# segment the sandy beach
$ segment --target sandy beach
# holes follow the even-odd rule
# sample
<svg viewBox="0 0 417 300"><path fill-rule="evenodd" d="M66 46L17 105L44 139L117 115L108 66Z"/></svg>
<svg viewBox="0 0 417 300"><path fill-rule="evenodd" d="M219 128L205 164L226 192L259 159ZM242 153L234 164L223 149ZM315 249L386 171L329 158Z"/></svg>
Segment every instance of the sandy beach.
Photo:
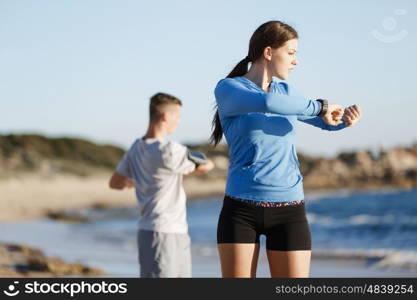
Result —
<svg viewBox="0 0 417 300"><path fill-rule="evenodd" d="M0 277L67 277L71 276L84 277L139 277L139 270L137 256L137 251L134 234L115 236L104 227L105 231L89 230L83 229L83 225L45 219L38 219L19 222L9 223L7 232L2 232L0 238L15 242L5 245L0 243ZM323 259L316 255L313 250L311 265L310 277L324 277L331 278L336 277L355 278L378 277L417 277L417 270L406 270L391 268L380 268L371 259L359 258ZM206 278L221 278L220 264L215 243L202 245L197 242L192 242L192 271L193 277ZM265 252L265 245L262 244L258 264L257 277L262 278L270 277L267 259ZM41 234L47 230L47 235Z"/></svg>
<svg viewBox="0 0 417 300"><path fill-rule="evenodd" d="M99 176L89 177L82 177L63 175L59 175L52 177L44 177L33 175L29 175L0 180L0 222L4 222L20 220L24 220L46 216L51 213L59 212L65 210L80 209L97 206L112 207L125 207L135 205L136 201L133 189L120 191L111 190L108 186L108 180L111 174L103 174ZM199 197L215 195L222 195L225 183L223 179L214 179L206 180L202 177L184 177L184 187L189 200Z"/></svg>
<svg viewBox="0 0 417 300"><path fill-rule="evenodd" d="M107 186L110 173L92 177L82 177L66 175L59 175L51 177L34 175L24 175L17 177L0 180L0 231L13 231L12 224L48 217L53 217L67 211L80 211L88 208L101 207L106 209L136 206L136 199L133 189L121 191L112 190ZM42 251L51 247L50 243L44 247L33 248L34 243L27 245L25 236L16 243L8 243L2 240L0 235L0 277L52 277L75 276L102 276L106 273L101 269L90 267L85 264L68 262L60 257L45 255ZM196 177L186 177L184 184L189 199L210 195L223 194L224 180L213 179L209 181ZM32 232L36 235L40 232Z"/></svg>
<svg viewBox="0 0 417 300"><path fill-rule="evenodd" d="M108 188L107 183L110 173L92 177L59 176L51 177L29 176L0 180L0 277L54 277L77 276L83 277L98 276L138 277L137 253L135 237L135 217L126 222L111 218L105 223L84 223L77 218L74 223L51 218L52 215L67 211L80 212L95 208L110 212L124 209L132 213L137 207L134 190L114 191ZM334 256L328 257L315 253L313 248L311 268L311 277L416 277L417 273L415 269L382 268L375 264L374 258L357 256ZM215 242L207 244L197 241L193 246L193 277L221 277ZM212 195L217 208L224 190L224 179L206 179L198 177L185 177L184 186L191 205ZM257 277L270 277L264 249L261 250ZM191 216L190 230L198 230L191 223L198 225L207 214L209 207L201 206L200 211L205 214ZM324 191L315 196L320 198L330 191ZM213 230L216 216L208 226ZM344 191L340 190L337 195L343 196ZM309 195L309 200L314 201L314 196ZM124 253L121 257L114 253ZM124 233L127 227L130 233ZM196 204L195 209L199 210Z"/></svg>

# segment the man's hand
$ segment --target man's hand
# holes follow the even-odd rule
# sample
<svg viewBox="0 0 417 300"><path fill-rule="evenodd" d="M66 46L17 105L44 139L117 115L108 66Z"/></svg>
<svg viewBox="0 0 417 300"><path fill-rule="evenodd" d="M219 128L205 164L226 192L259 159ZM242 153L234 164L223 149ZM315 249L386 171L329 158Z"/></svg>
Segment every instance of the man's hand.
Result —
<svg viewBox="0 0 417 300"><path fill-rule="evenodd" d="M208 172L212 170L215 166L212 160L210 159L209 158L206 164L199 165L192 173L189 173L192 175L203 174Z"/></svg>
<svg viewBox="0 0 417 300"><path fill-rule="evenodd" d="M359 105L355 104L355 105L350 106L345 109L342 119L345 123L347 127L350 127L357 123L361 117L361 109Z"/></svg>
<svg viewBox="0 0 417 300"><path fill-rule="evenodd" d="M134 188L135 186L135 185L134 181L128 178L129 179L126 179L125 183L125 187L128 188Z"/></svg>
<svg viewBox="0 0 417 300"><path fill-rule="evenodd" d="M116 172L114 172L109 182L109 187L112 189L116 189L121 190L125 188L131 188L135 186L134 182L130 179Z"/></svg>
<svg viewBox="0 0 417 300"><path fill-rule="evenodd" d="M333 126L335 126L339 125L342 121L342 119L344 111L340 104L328 104L328 108L327 112L322 118L326 124Z"/></svg>

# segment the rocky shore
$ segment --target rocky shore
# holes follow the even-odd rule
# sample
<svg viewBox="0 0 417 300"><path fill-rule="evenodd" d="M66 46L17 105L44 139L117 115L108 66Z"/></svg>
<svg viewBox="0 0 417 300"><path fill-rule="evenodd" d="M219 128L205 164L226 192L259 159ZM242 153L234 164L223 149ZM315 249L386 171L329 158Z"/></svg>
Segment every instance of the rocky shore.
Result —
<svg viewBox="0 0 417 300"><path fill-rule="evenodd" d="M310 157L303 155L300 156L301 167L304 177L304 184L307 189L324 188L331 189L335 189L343 187L348 188L384 188L388 187L403 188L413 188L417 187L417 144L410 147L396 148L386 150L382 150L378 153L374 154L369 151L362 151L346 153L340 153L335 159L327 159Z"/></svg>
<svg viewBox="0 0 417 300"><path fill-rule="evenodd" d="M417 143L409 147L399 147L385 150L381 149L377 154L367 150L352 152L344 152L339 154L334 158L327 158L310 156L302 153L298 153L298 157L301 172L304 178L304 186L306 190L347 188L354 189L393 188L413 188L417 187ZM202 152L207 153L209 157L213 159L216 165L215 171L204 176L208 179L215 178L226 178L229 163L226 146L222 145L214 151L209 145L192 145L193 148Z"/></svg>
<svg viewBox="0 0 417 300"><path fill-rule="evenodd" d="M22 245L0 243L0 277L67 277L72 276L93 277L104 276L105 272L99 269L76 263L68 263L59 258L46 256L43 252L38 249Z"/></svg>
<svg viewBox="0 0 417 300"><path fill-rule="evenodd" d="M19 177L23 174L32 174L43 177L53 177L63 175L79 176L85 178L93 177L112 172L125 151L113 145L99 145L85 140L69 138L48 138L36 135L12 135L0 136L0 179ZM417 144L407 147L400 147L389 149L380 149L377 154L367 150L340 153L334 158L313 157L303 153L298 153L301 171L304 177L304 184L306 189L368 188L389 187L412 188L417 186ZM208 144L199 144L197 145L187 145L193 149L205 153L215 162L216 168L208 174L197 177L198 179L185 178L186 182L204 182L209 188L205 189L203 185L198 185L211 194L213 182L217 184L223 179L223 185L226 178L229 162L227 145L221 144L214 148ZM206 191L199 194L206 195Z"/></svg>
<svg viewBox="0 0 417 300"><path fill-rule="evenodd" d="M108 180L124 150L110 145L105 146L97 145L88 141L75 139L53 139L37 136L0 136L0 221L6 229L7 223L36 218L46 218L69 222L89 222L89 216L84 213L87 209L108 209L119 208L132 210L137 207L134 190L115 191L108 188ZM301 171L304 177L304 186L307 192L320 192L338 189L417 188L417 143L409 147L400 147L382 150L377 153L366 150L340 154L333 158L314 157L298 152ZM47 256L38 249L23 245L5 243L0 241L0 277L31 277L106 276L102 270L77 263L66 262L60 258ZM187 145L193 149L206 153L214 162L216 166L212 172L202 175L184 177L184 185L189 201L202 197L223 195L229 163L227 147L223 144L213 149L210 145Z"/></svg>
<svg viewBox="0 0 417 300"><path fill-rule="evenodd" d="M111 145L98 145L86 140L67 138L51 138L35 135L0 135L0 222L48 216L52 218L59 218L63 211L82 209L93 207L131 207L136 205L134 190L116 191L108 189L108 179L125 150ZM394 188L417 188L417 143L409 147L400 147L386 150L382 149L377 153L365 150L361 151L340 153L334 158L313 157L302 153L298 153L300 168L303 175L306 192L318 190ZM214 148L206 143L198 145L187 145L191 148L204 153L214 161L216 167L212 172L202 175L184 177L184 186L189 200L223 194L229 165L227 145L221 144Z"/></svg>

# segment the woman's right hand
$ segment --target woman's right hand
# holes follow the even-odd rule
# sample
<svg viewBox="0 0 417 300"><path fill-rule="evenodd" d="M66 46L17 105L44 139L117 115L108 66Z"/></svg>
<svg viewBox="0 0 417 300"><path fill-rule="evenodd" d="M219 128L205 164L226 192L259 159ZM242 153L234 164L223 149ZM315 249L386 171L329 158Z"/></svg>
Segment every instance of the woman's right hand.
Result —
<svg viewBox="0 0 417 300"><path fill-rule="evenodd" d="M344 113L344 110L341 105L337 104L328 104L328 108L327 112L322 118L326 124L333 126L337 126L338 125L342 122L342 118Z"/></svg>

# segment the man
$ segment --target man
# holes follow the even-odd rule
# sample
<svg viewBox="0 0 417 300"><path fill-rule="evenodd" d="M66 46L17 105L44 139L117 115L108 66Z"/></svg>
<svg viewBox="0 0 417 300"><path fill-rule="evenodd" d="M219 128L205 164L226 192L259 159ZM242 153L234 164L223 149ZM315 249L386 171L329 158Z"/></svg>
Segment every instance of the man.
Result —
<svg viewBox="0 0 417 300"><path fill-rule="evenodd" d="M204 164L198 165L189 159L187 148L179 143L167 141L166 137L174 132L180 119L180 112L182 104L180 100L168 94L158 93L151 98L150 105L150 121L146 135L136 140L121 160L109 183L111 189L121 189L136 186L136 195L141 207L141 216L139 221L138 240L140 275L145 278L172 277L191 277L191 257L190 240L186 218L186 195L182 184L184 174L201 174L210 171L215 166L210 159Z"/></svg>

